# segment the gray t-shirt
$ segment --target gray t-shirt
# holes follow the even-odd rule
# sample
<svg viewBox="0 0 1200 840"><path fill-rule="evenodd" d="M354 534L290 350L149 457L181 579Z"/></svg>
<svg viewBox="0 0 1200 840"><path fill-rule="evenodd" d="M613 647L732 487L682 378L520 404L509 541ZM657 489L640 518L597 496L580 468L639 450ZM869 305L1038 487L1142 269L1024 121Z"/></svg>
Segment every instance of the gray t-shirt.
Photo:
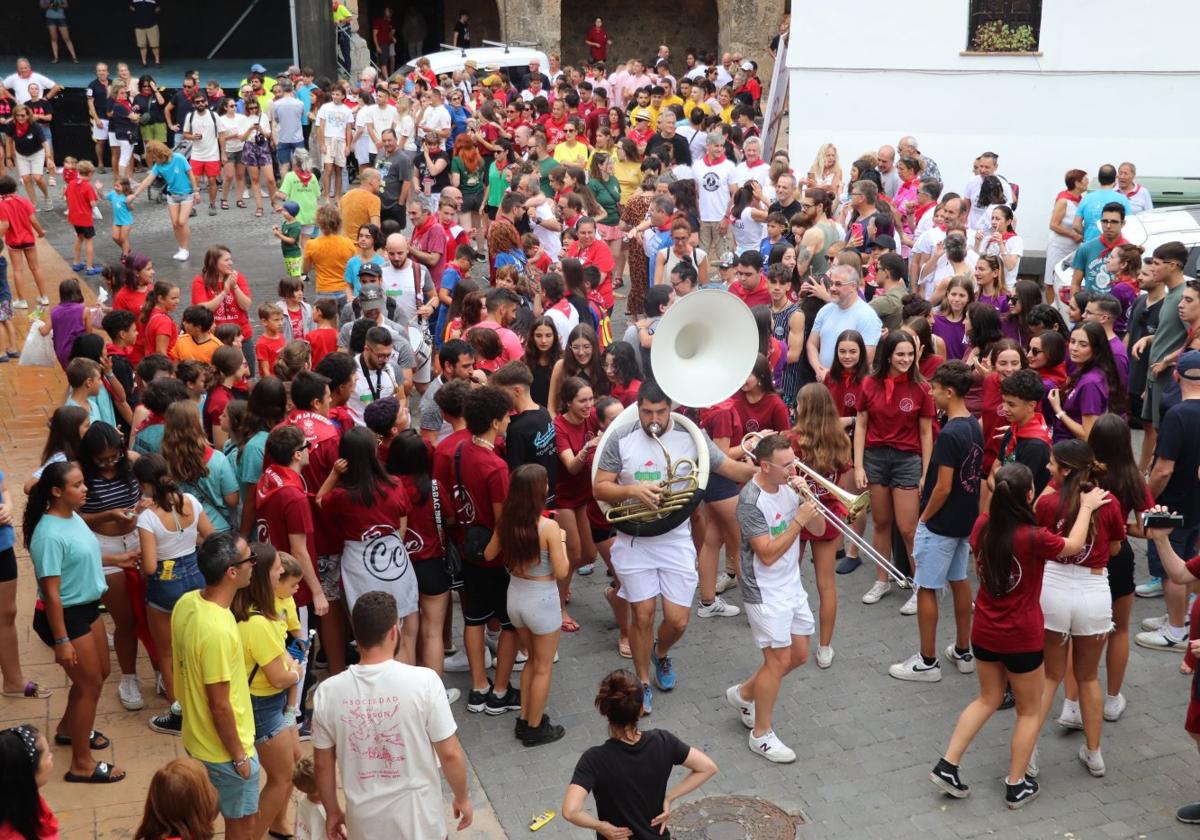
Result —
<svg viewBox="0 0 1200 840"><path fill-rule="evenodd" d="M410 155L399 149L389 157L379 156L376 161L376 167L381 174L383 189L381 200L382 209L390 210L397 207L401 193L403 184L412 180L413 174L413 168Z"/></svg>
<svg viewBox="0 0 1200 840"><path fill-rule="evenodd" d="M421 431L437 431L439 441L452 432L452 426L445 420L442 412L435 400L436 394L445 383L443 377L439 375L432 379L421 399L419 406L419 423Z"/></svg>
<svg viewBox="0 0 1200 840"><path fill-rule="evenodd" d="M303 104L293 96L283 96L272 103L271 108L272 115L278 127L276 138L276 143L303 143L302 119L304 108Z"/></svg>
<svg viewBox="0 0 1200 840"><path fill-rule="evenodd" d="M621 435L614 434L608 441L598 457L598 470L616 473L619 477L623 469L620 445L621 439L630 435L639 434L644 434L639 423L629 427ZM710 464L710 472L716 470L726 458L724 452L714 444L705 431L701 430L701 434L707 446ZM672 422L667 433L678 431L684 432Z"/></svg>
<svg viewBox="0 0 1200 840"><path fill-rule="evenodd" d="M403 381L403 370L415 368L415 357L407 336L407 330L390 320L385 319L381 325L387 329L393 338L393 351L391 364L398 381ZM338 344L339 348L349 348L355 321L351 321L340 328Z"/></svg>

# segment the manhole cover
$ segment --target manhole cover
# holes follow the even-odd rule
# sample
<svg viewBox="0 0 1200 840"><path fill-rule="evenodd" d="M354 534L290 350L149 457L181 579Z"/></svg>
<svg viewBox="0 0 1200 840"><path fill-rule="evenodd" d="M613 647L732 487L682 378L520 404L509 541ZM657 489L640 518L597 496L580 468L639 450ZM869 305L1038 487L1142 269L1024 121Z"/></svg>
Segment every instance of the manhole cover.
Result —
<svg viewBox="0 0 1200 840"><path fill-rule="evenodd" d="M670 822L671 835L678 840L794 840L797 826L803 822L803 816L790 814L768 801L755 797L729 796L713 796L686 803L675 809Z"/></svg>

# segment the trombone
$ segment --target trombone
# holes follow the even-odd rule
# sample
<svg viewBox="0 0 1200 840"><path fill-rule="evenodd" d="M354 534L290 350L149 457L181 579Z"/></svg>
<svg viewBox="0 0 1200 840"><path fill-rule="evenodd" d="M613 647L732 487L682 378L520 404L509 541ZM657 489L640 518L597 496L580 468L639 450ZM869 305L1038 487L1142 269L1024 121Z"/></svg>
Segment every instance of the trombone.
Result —
<svg viewBox="0 0 1200 840"><path fill-rule="evenodd" d="M789 484L801 497L810 500L826 522L857 547L860 553L872 561L900 586L906 588L911 587L911 580L900 571L891 561L874 548L871 542L854 530L853 524L869 506L869 491L856 495L842 488L796 458L792 463L802 480L798 486ZM846 507L847 513L845 517L837 515L826 506L809 485L810 481L820 486L830 495L836 498ZM741 443L742 450L754 461L753 449L761 439L778 432L768 430L749 433L744 436Z"/></svg>

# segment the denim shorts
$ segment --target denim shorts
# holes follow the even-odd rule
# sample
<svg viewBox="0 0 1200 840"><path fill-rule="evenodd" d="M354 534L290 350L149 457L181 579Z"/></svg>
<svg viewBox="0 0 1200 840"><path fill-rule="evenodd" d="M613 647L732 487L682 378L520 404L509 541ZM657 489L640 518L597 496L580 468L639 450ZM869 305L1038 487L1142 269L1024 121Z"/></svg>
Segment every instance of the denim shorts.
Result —
<svg viewBox="0 0 1200 840"><path fill-rule="evenodd" d="M277 142L276 147L276 156L277 160L280 165L290 165L294 150L304 148L305 143L301 142L291 143L287 142Z"/></svg>
<svg viewBox="0 0 1200 840"><path fill-rule="evenodd" d="M284 730L288 724L283 714L287 699L288 691L284 690L274 695L264 696L251 695L251 703L253 712L255 728L255 744L259 744L269 740Z"/></svg>
<svg viewBox="0 0 1200 840"><path fill-rule="evenodd" d="M256 755L250 757L250 777L244 780L229 761L217 763L202 761L210 780L217 791L219 810L222 816L227 819L240 819L258 813L260 764Z"/></svg>
<svg viewBox="0 0 1200 840"><path fill-rule="evenodd" d="M969 545L967 537L951 537L936 534L930 531L925 523L918 521L914 538L914 555L916 562L916 572L914 580L917 587L933 590L940 590L949 582L965 580L967 576Z"/></svg>
<svg viewBox="0 0 1200 840"><path fill-rule="evenodd" d="M864 467L869 483L886 487L902 489L914 489L919 486L921 475L921 456L916 453L902 452L891 447L880 446L868 448L864 451Z"/></svg>
<svg viewBox="0 0 1200 840"><path fill-rule="evenodd" d="M183 194L167 193L166 196L168 205L178 206L194 202L196 194L192 193Z"/></svg>
<svg viewBox="0 0 1200 840"><path fill-rule="evenodd" d="M147 602L149 607L169 614L178 600L188 592L203 588L205 584L197 565L195 552L186 556L169 560L159 560L155 573L147 578L146 584Z"/></svg>

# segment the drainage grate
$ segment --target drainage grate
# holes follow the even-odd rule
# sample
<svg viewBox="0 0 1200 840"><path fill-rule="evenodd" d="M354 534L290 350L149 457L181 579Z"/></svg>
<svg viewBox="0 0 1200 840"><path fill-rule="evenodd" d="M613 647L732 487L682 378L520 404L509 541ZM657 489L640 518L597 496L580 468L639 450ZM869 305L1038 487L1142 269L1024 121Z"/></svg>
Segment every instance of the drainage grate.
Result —
<svg viewBox="0 0 1200 840"><path fill-rule="evenodd" d="M802 814L790 814L772 803L756 797L730 796L714 796L686 803L675 809L670 822L671 835L678 840L794 840L797 827L805 821Z"/></svg>

